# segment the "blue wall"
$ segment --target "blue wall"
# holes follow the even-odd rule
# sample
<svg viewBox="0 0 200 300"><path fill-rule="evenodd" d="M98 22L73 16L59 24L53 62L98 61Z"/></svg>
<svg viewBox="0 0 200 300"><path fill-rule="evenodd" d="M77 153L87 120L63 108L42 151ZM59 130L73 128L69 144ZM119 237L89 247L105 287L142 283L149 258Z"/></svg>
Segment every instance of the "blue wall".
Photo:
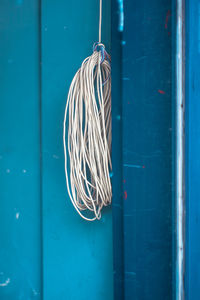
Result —
<svg viewBox="0 0 200 300"><path fill-rule="evenodd" d="M65 182L62 137L62 125L67 92L71 81L82 60L92 52L92 46L98 36L98 0L56 1L51 0L35 1L22 0L10 1L3 0L0 4L0 48L0 67L1 71L0 90L0 134L1 138L0 149L0 234L1 238L0 255L0 299L44 299L48 300L63 299L112 299L113 295L112 244L112 224L111 209L107 209L100 222L88 223L82 220L75 211L68 197ZM110 1L104 1L103 16L103 40L110 51Z"/></svg>
<svg viewBox="0 0 200 300"><path fill-rule="evenodd" d="M114 161L113 189L114 255L115 279L115 299L153 299L172 299L173 289L173 240L174 230L173 226L174 200L174 147L173 143L174 135L174 102L175 104L173 81L174 72L173 65L173 37L172 20L176 13L171 0L156 0L150 1L140 0L117 1L119 6L115 5L112 11L113 21L113 27L112 52L113 63L112 92L114 96L118 90L118 97L111 100L114 106L113 111L113 144L118 142L116 136L118 132L118 141L122 142L122 153L118 149L119 162ZM119 26L120 18L119 9L124 16L124 26ZM121 42L121 56L118 50ZM117 64L117 59L121 61L121 65ZM122 101L120 108L120 92ZM123 234L119 240L119 232ZM122 167L120 174L119 163ZM123 249L119 248L120 242ZM124 1L124 6L120 6ZM117 155L113 153L113 158ZM115 189L119 192L118 196Z"/></svg>

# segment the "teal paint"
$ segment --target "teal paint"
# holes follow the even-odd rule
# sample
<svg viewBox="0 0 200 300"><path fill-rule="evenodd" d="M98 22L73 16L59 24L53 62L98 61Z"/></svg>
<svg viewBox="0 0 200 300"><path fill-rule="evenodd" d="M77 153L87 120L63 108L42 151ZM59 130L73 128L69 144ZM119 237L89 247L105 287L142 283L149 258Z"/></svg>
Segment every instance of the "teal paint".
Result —
<svg viewBox="0 0 200 300"><path fill-rule="evenodd" d="M0 70L0 134L1 138L0 145L0 259L0 299L4 300L13 299L41 299L41 244L40 221L40 155L39 106L39 51L38 36L39 30L38 1L25 1L20 5L15 1L3 1L0 2Z"/></svg>
<svg viewBox="0 0 200 300"><path fill-rule="evenodd" d="M111 56L112 58L112 129L113 134L112 137L112 149L115 149L112 152L112 159L113 175L112 179L113 195L112 203L113 221L113 258L114 280L114 299L124 299L124 280L123 276L124 264L124 249L123 242L124 244L123 221L123 198L122 185L123 181L122 166L123 162L122 161L122 143L122 117L121 119L122 111L122 42L122 32L118 30L119 26L120 16L119 6L117 0L112 0L111 18L112 24L111 28L112 32L112 42L111 40L112 48Z"/></svg>
<svg viewBox="0 0 200 300"><path fill-rule="evenodd" d="M115 250L114 265L118 273L115 277L115 288L118 288L120 295L115 292L115 299L154 299L172 299L172 273L172 244L174 227L172 229L173 203L173 165L174 157L172 151L173 112L172 83L173 78L172 51L172 20L169 15L174 14L171 0L136 1L126 0L124 4L124 27L121 36L117 36L115 42L121 45L122 49L121 86L122 95L121 100L122 104L121 115L122 125L117 132L113 130L113 141L116 134L122 135L122 154L118 152L121 162L121 175L112 176L116 183L122 175L123 187L123 193L119 193L122 198L121 202L117 197L113 197L113 206L120 205L121 212L113 209L113 215L114 229L118 224L118 219L122 220L123 233L120 240L118 231L114 230L114 241L116 246L120 243L124 250ZM116 77L112 77L112 87L117 86ZM121 283L120 288L116 287L117 282ZM112 186L114 191L116 186Z"/></svg>
<svg viewBox="0 0 200 300"><path fill-rule="evenodd" d="M62 139L62 125L67 94L70 83L76 71L85 57L91 54L93 44L98 38L98 24L99 0L58 1L38 1L1 1L0 15L1 19L0 56L1 77L0 86L0 132L1 136L0 153L0 180L1 184L0 195L0 232L1 236L0 259L0 299L6 300L13 299L42 299L46 300L79 299L112 300L113 296L112 242L112 223L111 208L106 209L101 221L90 223L83 220L77 215L68 197L67 190L65 185L64 162ZM103 1L103 21L102 40L110 52L110 1Z"/></svg>
<svg viewBox="0 0 200 300"><path fill-rule="evenodd" d="M113 284L112 279L113 274L112 267L112 227L111 208L106 209L101 221L93 222L87 222L81 219L74 209L68 196L65 182L64 165L64 157L62 139L62 128L66 99L69 87L75 73L84 59L92 53L93 44L98 38L98 26L99 0L73 1L61 1L57 2L44 0L42 4L42 119L42 147L43 159L42 166L43 174L42 178L43 224L43 289L45 300L67 300L90 299L101 300L112 299ZM110 1L103 1L103 25L102 40L109 51L110 45Z"/></svg>

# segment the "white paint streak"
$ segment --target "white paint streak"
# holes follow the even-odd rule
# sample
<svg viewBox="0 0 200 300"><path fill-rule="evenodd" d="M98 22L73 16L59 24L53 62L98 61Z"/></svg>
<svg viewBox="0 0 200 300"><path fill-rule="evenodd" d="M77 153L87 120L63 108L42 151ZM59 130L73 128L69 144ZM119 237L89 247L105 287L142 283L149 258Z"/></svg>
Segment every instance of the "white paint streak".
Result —
<svg viewBox="0 0 200 300"><path fill-rule="evenodd" d="M119 8L119 22L118 29L121 33L123 31L124 27L124 9L123 0L118 0Z"/></svg>
<svg viewBox="0 0 200 300"><path fill-rule="evenodd" d="M4 287L8 285L10 282L10 278L8 278L5 282L1 283L0 282L0 287Z"/></svg>
<svg viewBox="0 0 200 300"><path fill-rule="evenodd" d="M20 213L18 211L16 214L16 219L19 219Z"/></svg>
<svg viewBox="0 0 200 300"><path fill-rule="evenodd" d="M185 298L184 278L185 268L185 244L184 240L185 232L185 202L184 185L185 187L184 170L185 157L184 146L184 130L185 126L184 113L185 94L184 87L185 78L184 61L184 54L183 50L184 40L184 33L183 28L184 24L183 20L184 16L184 9L183 0L177 0L177 27L176 34L177 38L176 43L176 214L177 226L176 230L177 234L177 242L176 277L176 300L184 300Z"/></svg>
<svg viewBox="0 0 200 300"><path fill-rule="evenodd" d="M32 289L33 295L36 296L38 295L38 292L34 289Z"/></svg>

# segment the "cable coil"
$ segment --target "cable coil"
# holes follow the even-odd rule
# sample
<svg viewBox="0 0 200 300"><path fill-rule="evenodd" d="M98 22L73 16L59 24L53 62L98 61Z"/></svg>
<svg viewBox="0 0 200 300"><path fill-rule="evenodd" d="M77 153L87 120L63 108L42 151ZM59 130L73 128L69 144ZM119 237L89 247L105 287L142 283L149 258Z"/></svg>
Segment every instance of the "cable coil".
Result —
<svg viewBox="0 0 200 300"><path fill-rule="evenodd" d="M111 157L111 72L110 57L101 41L102 0L100 0L99 35L99 42L94 44L93 49L93 54L85 59L73 79L69 89L65 110L63 128L63 138L65 162L65 171L68 193L72 203L79 214L84 219L90 221L101 218L101 209L111 203L112 191L110 176L110 171L112 170ZM68 121L68 142L66 147L66 124ZM82 214L85 209L93 213L91 217L91 213ZM70 174L68 174L68 164L70 168Z"/></svg>

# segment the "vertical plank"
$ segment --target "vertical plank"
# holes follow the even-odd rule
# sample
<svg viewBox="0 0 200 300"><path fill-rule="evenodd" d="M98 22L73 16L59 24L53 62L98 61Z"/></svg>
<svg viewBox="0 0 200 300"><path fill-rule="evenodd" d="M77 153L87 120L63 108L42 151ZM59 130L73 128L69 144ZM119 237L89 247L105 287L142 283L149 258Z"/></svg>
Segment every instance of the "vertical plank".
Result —
<svg viewBox="0 0 200 300"><path fill-rule="evenodd" d="M56 1L42 0L42 122L43 184L43 238L44 300L66 299L70 300L83 299L112 299L112 227L111 208L107 209L100 222L87 222L81 219L74 209L69 199L65 185L64 160L62 138L62 127L67 94L71 80L85 57L91 54L93 43L98 39L98 16L99 0ZM103 1L103 41L109 49L110 46L110 1Z"/></svg>
<svg viewBox="0 0 200 300"><path fill-rule="evenodd" d="M39 69L38 16L38 1L24 1L16 0L7 1L1 0L0 5L0 116L0 181L1 185L0 194L0 288L0 299L4 300L11 299L19 299L23 300L32 299L40 299L41 283L40 270L41 266L40 245L41 247L40 224L40 150L39 105Z"/></svg>
<svg viewBox="0 0 200 300"><path fill-rule="evenodd" d="M175 53L176 61L176 80L175 78L176 86L176 215L175 213L176 219L176 300L185 300L185 0L178 0L176 5L177 9L176 14L176 55Z"/></svg>
<svg viewBox="0 0 200 300"><path fill-rule="evenodd" d="M112 0L112 6L111 15L112 23L111 31L112 41L111 39L112 47L112 51L111 55L112 59L112 150L112 165L113 169L112 184L113 197L112 200L113 222L113 253L114 275L114 300L123 299L124 295L124 258L123 223L123 205L122 184L123 180L122 175L122 32L120 26L123 16L123 11L120 12L120 1Z"/></svg>
<svg viewBox="0 0 200 300"><path fill-rule="evenodd" d="M125 299L172 299L172 293L172 193L172 86L171 82L172 78L171 17L171 0L155 0L150 3L146 1L130 1L124 1L124 5L123 60L123 165L124 189L124 265Z"/></svg>
<svg viewBox="0 0 200 300"><path fill-rule="evenodd" d="M199 187L200 169L200 71L199 67L200 63L200 2L197 0L192 1L186 1L186 122L185 126L186 136L186 274L185 278L186 286L186 299L191 299L195 300L199 299L200 273L200 241L199 237L200 227L200 191Z"/></svg>

